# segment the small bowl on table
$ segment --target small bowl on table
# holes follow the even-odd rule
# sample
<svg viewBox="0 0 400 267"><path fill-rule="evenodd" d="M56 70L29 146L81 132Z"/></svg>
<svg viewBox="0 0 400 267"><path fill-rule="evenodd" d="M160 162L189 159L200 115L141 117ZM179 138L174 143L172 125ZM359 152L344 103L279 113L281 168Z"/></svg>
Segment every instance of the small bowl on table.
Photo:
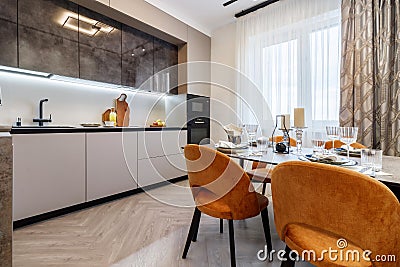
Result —
<svg viewBox="0 0 400 267"><path fill-rule="evenodd" d="M104 126L107 127L114 127L115 126L115 122L113 121L104 121Z"/></svg>

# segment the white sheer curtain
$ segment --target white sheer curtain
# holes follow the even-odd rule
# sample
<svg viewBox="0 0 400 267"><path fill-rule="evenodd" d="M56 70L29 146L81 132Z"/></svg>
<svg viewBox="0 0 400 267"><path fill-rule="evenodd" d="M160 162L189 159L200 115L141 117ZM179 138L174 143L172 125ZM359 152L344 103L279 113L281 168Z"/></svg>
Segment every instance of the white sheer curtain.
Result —
<svg viewBox="0 0 400 267"><path fill-rule="evenodd" d="M248 91L248 86L242 81L238 80L238 91L250 106L267 105L275 119L276 114L291 114L292 123L293 125L293 108L298 107L304 107L306 114L306 123L309 128L322 128L326 125L339 124L340 66L340 26L341 22L340 13L341 0L281 0L262 9L239 19L237 23L237 68L255 84L260 92L254 94ZM238 102L238 109L244 121L249 120L252 115L243 106L243 102ZM264 98L263 102L256 96L261 94ZM261 108L254 112L263 112Z"/></svg>

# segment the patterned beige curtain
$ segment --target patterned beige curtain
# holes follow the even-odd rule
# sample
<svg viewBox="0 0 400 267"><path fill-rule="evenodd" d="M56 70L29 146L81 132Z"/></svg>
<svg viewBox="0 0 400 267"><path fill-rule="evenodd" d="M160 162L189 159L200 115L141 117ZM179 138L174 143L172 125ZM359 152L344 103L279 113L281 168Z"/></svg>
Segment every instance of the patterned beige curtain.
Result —
<svg viewBox="0 0 400 267"><path fill-rule="evenodd" d="M341 75L341 98L340 123L344 126L359 126L359 137L358 141L370 147L383 149L385 155L393 155L400 156L400 19L400 0L342 0L342 52Z"/></svg>

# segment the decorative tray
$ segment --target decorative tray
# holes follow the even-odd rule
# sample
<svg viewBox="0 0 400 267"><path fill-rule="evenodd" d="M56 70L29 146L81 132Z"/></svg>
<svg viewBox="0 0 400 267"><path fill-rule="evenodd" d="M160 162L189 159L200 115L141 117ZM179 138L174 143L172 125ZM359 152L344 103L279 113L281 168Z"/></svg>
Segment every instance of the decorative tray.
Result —
<svg viewBox="0 0 400 267"><path fill-rule="evenodd" d="M247 147L237 148L231 148L217 147L217 150L223 153L228 154L234 154L242 151L247 150Z"/></svg>
<svg viewBox="0 0 400 267"><path fill-rule="evenodd" d="M336 160L332 160L328 159L319 158L311 154L306 154L308 155L304 155L304 158L309 161L314 162L322 163L326 164L342 166L354 166L358 164L356 161L342 157L340 157Z"/></svg>
<svg viewBox="0 0 400 267"><path fill-rule="evenodd" d="M102 126L98 123L83 123L79 125L82 125L80 126L87 127L97 127Z"/></svg>

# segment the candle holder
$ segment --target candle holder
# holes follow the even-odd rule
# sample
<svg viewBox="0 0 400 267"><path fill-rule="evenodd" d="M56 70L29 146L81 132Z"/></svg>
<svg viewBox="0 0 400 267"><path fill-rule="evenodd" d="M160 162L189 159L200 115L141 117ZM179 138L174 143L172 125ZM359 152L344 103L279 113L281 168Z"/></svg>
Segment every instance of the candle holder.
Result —
<svg viewBox="0 0 400 267"><path fill-rule="evenodd" d="M296 141L296 155L302 155L302 142L303 130L304 130L308 127L295 127L297 126L293 127L295 129Z"/></svg>
<svg viewBox="0 0 400 267"><path fill-rule="evenodd" d="M285 117L284 115L276 115L276 122L275 127L272 134L272 145L273 151L274 153L278 153L289 154L290 150L290 144L289 129L286 128ZM281 130L283 134L283 141L281 142L276 142L274 137L277 130ZM281 118L282 122L284 122L280 124L283 125L283 128L278 128L278 119Z"/></svg>

